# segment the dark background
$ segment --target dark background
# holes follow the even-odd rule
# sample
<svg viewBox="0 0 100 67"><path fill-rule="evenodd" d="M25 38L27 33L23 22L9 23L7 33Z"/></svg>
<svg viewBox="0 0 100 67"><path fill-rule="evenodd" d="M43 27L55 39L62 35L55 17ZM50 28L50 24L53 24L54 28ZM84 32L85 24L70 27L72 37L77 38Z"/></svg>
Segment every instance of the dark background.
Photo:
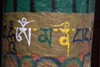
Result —
<svg viewBox="0 0 100 67"><path fill-rule="evenodd" d="M100 49L99 51L100 45L99 47L100 41L100 0L95 0L95 13L94 26L94 31L93 38L92 51L92 56L91 60L92 60L91 66L94 67L99 67L100 63L99 65L100 58L99 60L99 53ZM3 0L0 0L0 31L1 29L0 34L0 52L2 48L1 49L2 41L2 19L3 15L2 12L2 8ZM1 52L0 54L0 67L1 67Z"/></svg>
<svg viewBox="0 0 100 67"><path fill-rule="evenodd" d="M99 65L100 62L99 57L99 52L100 38L100 0L95 0L95 14L94 23L94 27L93 38L92 51L92 60L91 58L92 61L91 66L94 67L99 67L100 63Z"/></svg>
<svg viewBox="0 0 100 67"><path fill-rule="evenodd" d="M2 46L1 48L2 42L2 19L3 15L2 12L2 8L3 0L0 0L0 67L2 67L1 64L2 64L1 61L2 61L1 58L1 54Z"/></svg>

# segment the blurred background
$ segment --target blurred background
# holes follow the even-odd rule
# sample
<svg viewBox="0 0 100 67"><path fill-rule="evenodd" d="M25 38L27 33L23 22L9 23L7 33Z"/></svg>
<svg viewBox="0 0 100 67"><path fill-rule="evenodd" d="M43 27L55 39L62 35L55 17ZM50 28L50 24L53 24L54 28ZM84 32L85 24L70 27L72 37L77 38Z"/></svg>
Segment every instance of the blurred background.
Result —
<svg viewBox="0 0 100 67"><path fill-rule="evenodd" d="M100 57L99 59L100 52L99 54L100 49L98 48L100 48L99 43L100 45L100 0L95 0L95 12L94 25L94 31L93 38L92 51L92 56L91 61L92 59L91 67L100 67ZM0 4L1 2L0 7L0 31L1 29L0 34L0 52L2 48L1 49L2 41L2 16L3 16L2 12L2 8L3 0L0 0ZM1 64L1 52L0 55L0 67L2 67Z"/></svg>

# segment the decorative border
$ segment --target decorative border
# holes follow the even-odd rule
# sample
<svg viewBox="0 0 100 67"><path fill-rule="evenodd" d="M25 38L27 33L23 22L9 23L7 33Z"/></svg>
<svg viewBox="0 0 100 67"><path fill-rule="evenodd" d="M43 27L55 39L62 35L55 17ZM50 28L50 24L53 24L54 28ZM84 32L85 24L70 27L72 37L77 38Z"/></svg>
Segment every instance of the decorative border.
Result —
<svg viewBox="0 0 100 67"><path fill-rule="evenodd" d="M78 65L77 66L79 66L79 67L84 67L84 65L86 66L87 65L87 66L90 65L91 63L90 63L90 58L91 58L90 53L85 54L82 58L84 59L81 61L81 59L80 58L70 58L70 59L65 59L65 60L63 60L63 62L60 62L60 59L58 59L63 57L53 58L53 57L38 57L37 59L36 57L39 55L33 54L33 56L23 56L21 53L19 53L16 55L16 54L10 53L8 52L8 53L6 53L5 57L3 56L4 58L3 58L4 63L3 63L3 67L5 67L5 66L8 67L10 61L10 63L12 63L13 66L16 67L16 65L15 65L15 60L16 60L18 67L25 67L25 66L28 66L29 67L31 66L31 67L37 67L39 62L40 63L41 61L45 60L45 61L48 61L48 60L54 62L57 65L57 67L64 67L69 64L70 62L75 62L75 63L78 63ZM23 65L23 60L25 60L25 59L29 60L31 62L31 65L30 65L30 63L27 62L24 63L24 65ZM48 67L52 67L48 65L44 65L43 67L49 66ZM89 59L86 60L86 57L90 57ZM12 59L10 57L13 57L14 59ZM4 54L3 51L2 54ZM10 57L7 57L7 56L10 56ZM33 57L33 56L35 56ZM9 59L7 60L7 59ZM6 62L6 61L8 61ZM87 61L85 62L85 61ZM21 56L22 55L22 56ZM62 60L62 59L61 59ZM88 61L88 62L87 62ZM73 65L72 66L73 66ZM75 67L76 67L76 66Z"/></svg>
<svg viewBox="0 0 100 67"><path fill-rule="evenodd" d="M83 0L85 1L81 0L80 1L78 0L47 0L49 1L43 0L25 0L27 1L21 0L4 0L3 3L4 1L3 8L4 8L3 11L6 12L57 12L72 13L93 13L94 11L94 0Z"/></svg>

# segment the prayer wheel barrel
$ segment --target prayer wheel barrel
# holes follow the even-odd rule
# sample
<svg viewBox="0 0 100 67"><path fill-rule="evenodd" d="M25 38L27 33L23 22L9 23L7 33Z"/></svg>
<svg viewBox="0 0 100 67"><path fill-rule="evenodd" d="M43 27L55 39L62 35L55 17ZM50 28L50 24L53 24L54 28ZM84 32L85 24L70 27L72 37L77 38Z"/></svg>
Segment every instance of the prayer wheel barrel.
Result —
<svg viewBox="0 0 100 67"><path fill-rule="evenodd" d="M94 17L94 0L4 0L3 3L3 24L2 51L2 67L91 67L91 54L92 40Z"/></svg>

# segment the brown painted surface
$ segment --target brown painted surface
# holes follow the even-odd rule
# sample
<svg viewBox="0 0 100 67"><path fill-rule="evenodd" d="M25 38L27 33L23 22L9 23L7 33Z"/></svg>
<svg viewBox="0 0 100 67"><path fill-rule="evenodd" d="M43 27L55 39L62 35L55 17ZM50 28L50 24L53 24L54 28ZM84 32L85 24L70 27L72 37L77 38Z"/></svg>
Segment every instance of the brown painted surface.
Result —
<svg viewBox="0 0 100 67"><path fill-rule="evenodd" d="M67 67L72 66L79 66L78 63L79 62L83 62L84 60L84 65L86 64L90 66L90 60L91 56L89 55L84 58L83 58L86 54L91 53L92 40L91 40L93 29L92 31L94 18L94 13L75 13L50 13L46 12L40 13L23 13L17 12L19 13L4 13L4 17L3 22L4 20L3 26L6 26L7 28L5 34L8 36L9 42L14 41L14 38L11 39L9 36L9 34L10 28L12 24L13 29L14 28L10 34L11 35L13 34L18 35L22 30L19 30L19 28L23 28L22 27L20 23L18 23L18 20L22 22L22 18L24 17L28 20L27 21L35 20L35 22L30 23L25 26L24 28L27 28L26 32L24 33L28 34L25 36L28 36L29 32L31 32L31 36L30 47L24 34L23 33L20 35L22 38L22 39L19 43L17 39L16 40L15 44L15 48L17 52L17 53L14 52L13 49L13 44L10 45L10 48L8 42L6 42L6 39L3 39L3 50L5 55L7 52L11 52L11 51L17 55L16 56L20 59L24 56L29 56L33 58L34 62L39 58L42 57L50 57L55 58L59 60L62 65L64 61L70 59L78 58L80 60L78 61L67 61L70 63L66 65ZM48 38L52 37L51 42L51 49L48 42L48 41L41 43L38 39L41 34L44 34L44 32L40 30L40 28L47 29L52 29L52 36L50 36L50 31L47 32L47 36ZM42 66L49 65L55 67L57 67L57 65L53 62L49 60L44 60L40 62L42 63L38 63L38 66ZM17 65L16 61L13 56L8 55L6 60L6 64L5 65L9 64L8 66L13 66L8 63L10 62L15 63L15 65ZM83 43L78 41L74 43L73 40L75 36L76 32L77 34L77 29L81 29L80 33L79 31L75 39L80 39L84 42ZM61 43L62 37L66 37L68 43L64 45L62 44ZM28 65L27 63L31 64L29 60L26 58L27 59L23 59L22 65ZM83 40L84 34L89 40L90 41ZM85 27L89 29L87 33L86 32ZM31 28L31 31L28 31L29 28ZM55 29L58 29L56 32ZM64 29L64 33L62 32ZM54 26L57 25L57 27ZM44 40L44 38L41 39ZM79 63L80 65L82 64L80 63ZM12 21L13 23L10 22ZM18 33L17 31L18 28ZM17 32L18 34L16 34ZM17 37L19 36L15 36ZM65 24L66 23L68 24ZM68 33L65 33L66 32ZM86 33L86 36L85 34ZM12 60L14 61L11 61ZM25 63L27 64L24 64Z"/></svg>

